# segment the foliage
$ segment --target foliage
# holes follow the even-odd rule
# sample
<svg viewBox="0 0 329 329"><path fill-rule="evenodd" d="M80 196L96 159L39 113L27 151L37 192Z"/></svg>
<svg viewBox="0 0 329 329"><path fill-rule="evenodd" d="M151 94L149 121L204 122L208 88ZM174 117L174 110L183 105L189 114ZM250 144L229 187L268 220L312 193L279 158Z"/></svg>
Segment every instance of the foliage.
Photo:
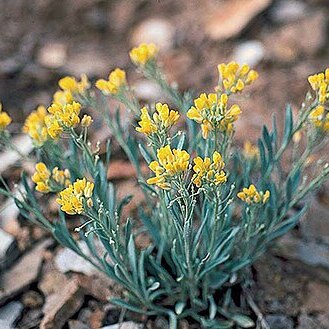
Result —
<svg viewBox="0 0 329 329"><path fill-rule="evenodd" d="M143 75L159 84L168 97L168 104L141 107L126 79L126 73L119 68L111 72L108 80L99 79L94 90L85 76L79 81L72 77L63 78L47 112L41 106L27 118L23 131L31 136L35 146L36 172L31 179L36 183L36 190L45 194L36 194L30 186L30 179L22 174L23 189L19 197L10 190L3 179L1 193L13 198L25 218L51 232L60 244L73 250L123 287L125 292L122 298L112 299L112 303L137 313L168 316L171 328L176 328L179 320L185 318L199 322L203 328L253 327L253 321L243 313L244 297L233 298L234 289L238 284L245 285L249 267L274 240L294 227L305 210L303 199L323 184L329 173L328 164L314 160L314 154L327 142L328 126L329 70L309 78L313 91L307 95L295 118L289 104L285 110L285 124L281 138L274 117L271 129L265 126L256 146L247 141L243 150L233 145L234 125L243 111L237 104L231 104L231 95L239 93L256 80L258 75L246 65L231 63L218 65L219 79L214 93L202 94L193 100L191 92L181 94L167 82L157 63L158 50L155 45L144 44L130 51L131 59ZM114 187L106 178L111 155L111 141L107 142L105 154L100 154L98 145L92 146L88 139L88 130L94 119L81 113L87 109L95 109L100 112L112 133L136 169L138 180L147 202L139 211L136 219L122 218L122 211L133 195L118 201ZM58 193L57 203L61 206L57 220L51 221L43 216L42 203L49 193ZM119 108L113 116L108 107L108 96L118 100L134 115L135 131L131 129L131 123L121 119ZM91 253L86 255L80 248L73 233L67 229L66 221L78 213L82 225L76 229ZM7 129L10 120L2 111L1 137L2 145L10 147L10 135ZM137 248L136 238L145 231L152 241L146 249ZM141 170L141 156L152 172L149 178L144 177ZM300 210L293 215L289 212L294 208ZM101 254L96 245L103 245ZM185 124L183 131L176 127ZM283 161L289 155L291 161Z"/></svg>

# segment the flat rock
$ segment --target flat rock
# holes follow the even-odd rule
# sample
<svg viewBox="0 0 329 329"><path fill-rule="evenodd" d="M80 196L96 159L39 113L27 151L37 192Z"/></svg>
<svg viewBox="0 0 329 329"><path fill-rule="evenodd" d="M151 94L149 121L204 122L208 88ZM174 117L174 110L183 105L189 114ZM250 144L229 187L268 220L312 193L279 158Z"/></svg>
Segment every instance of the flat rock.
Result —
<svg viewBox="0 0 329 329"><path fill-rule="evenodd" d="M45 296L48 296L56 292L57 287L64 286L67 284L68 280L64 274L59 271L55 270L57 269L53 269L48 272L46 272L42 277L40 281L39 279L38 287Z"/></svg>
<svg viewBox="0 0 329 329"><path fill-rule="evenodd" d="M14 301L5 305L0 308L0 328L3 329L9 329L14 328L16 322L21 315L21 314L23 310L23 304L19 302L15 301Z"/></svg>
<svg viewBox="0 0 329 329"><path fill-rule="evenodd" d="M0 174L17 162L21 157L20 156L16 151L12 150L6 150L6 151L0 153ZM32 151L33 147L32 141L28 135L20 135L12 139L13 144L15 145L21 154L26 155L27 155Z"/></svg>
<svg viewBox="0 0 329 329"><path fill-rule="evenodd" d="M83 258L75 253L75 252L68 248L62 248L57 254L55 258L55 265L58 270L63 273L71 272L83 273L87 275L91 275L98 272L96 268L91 264ZM89 253L88 247L86 245L82 240L78 242L80 248L82 249L84 253Z"/></svg>
<svg viewBox="0 0 329 329"><path fill-rule="evenodd" d="M78 281L80 286L84 289L86 295L89 295L102 302L108 302L109 298L115 294L112 291L114 286L115 293L119 292L118 291L118 285L115 285L114 281L104 275L98 273L101 275L93 276L88 276L81 274L76 274L75 277Z"/></svg>
<svg viewBox="0 0 329 329"><path fill-rule="evenodd" d="M289 259L297 260L310 267L320 267L329 270L329 247L323 244L318 243L313 241L306 241L292 237L291 235L286 235L278 241L278 247L277 251L280 255L285 257Z"/></svg>
<svg viewBox="0 0 329 329"><path fill-rule="evenodd" d="M19 236L20 232L20 226L17 220L19 214L19 210L16 205L13 199L12 200L11 198L6 200L2 206L2 208L0 214L0 226L3 230L17 238Z"/></svg>
<svg viewBox="0 0 329 329"><path fill-rule="evenodd" d="M231 0L217 3L216 6L207 16L205 13L205 33L212 39L218 41L225 40L237 36L245 29L252 20L254 18L263 11L271 4L272 0Z"/></svg>
<svg viewBox="0 0 329 329"><path fill-rule="evenodd" d="M13 267L12 267L2 275L2 280L3 290L0 291L0 304L4 303L8 298L11 298L20 293L25 289L31 284L37 280L41 267L43 260L43 254L45 249L49 246L52 241L50 238L36 245L33 249L22 256Z"/></svg>
<svg viewBox="0 0 329 329"><path fill-rule="evenodd" d="M46 302L43 309L44 315L40 325L40 329L58 329L62 328L68 319L78 311L81 307L84 301L84 295L83 290L76 279L71 279L66 285L58 287L58 291L51 295L46 298Z"/></svg>

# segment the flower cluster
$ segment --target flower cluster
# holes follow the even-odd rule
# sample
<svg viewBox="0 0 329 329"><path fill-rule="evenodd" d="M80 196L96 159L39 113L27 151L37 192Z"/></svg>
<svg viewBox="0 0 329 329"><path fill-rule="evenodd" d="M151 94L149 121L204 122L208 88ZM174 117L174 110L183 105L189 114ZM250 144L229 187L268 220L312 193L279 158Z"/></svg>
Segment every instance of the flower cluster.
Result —
<svg viewBox="0 0 329 329"><path fill-rule="evenodd" d="M6 112L2 111L2 105L0 102L0 132L4 131L11 122L12 120L11 118Z"/></svg>
<svg viewBox="0 0 329 329"><path fill-rule="evenodd" d="M87 207L92 207L93 203L91 199L94 187L93 183L86 180L86 178L81 179L77 179L74 183L69 185L66 189L62 190L59 194L59 196L55 201L61 206L61 210L71 215L84 213Z"/></svg>
<svg viewBox="0 0 329 329"><path fill-rule="evenodd" d="M156 111L151 118L149 114L148 110L145 106L141 110L141 118L140 116L141 121L138 122L140 127L135 128L137 131L144 134L148 136L156 132L160 133L166 132L175 124L176 124L180 116L178 112L174 110L170 110L167 104L158 103L155 105Z"/></svg>
<svg viewBox="0 0 329 329"><path fill-rule="evenodd" d="M189 164L190 155L184 150L171 149L169 145L166 146L161 148L157 151L157 155L158 161L152 161L148 167L155 173L155 176L148 179L147 182L149 184L155 184L163 189L169 189L171 186L171 182L174 177L176 182L178 182L181 175L187 171Z"/></svg>
<svg viewBox="0 0 329 329"><path fill-rule="evenodd" d="M253 82L258 78L258 74L255 70L250 70L249 66L246 63L241 66L235 62L231 62L227 64L218 64L218 70L220 78L220 83L221 87L219 87L220 90L228 94L233 93L241 92L245 87L245 86L249 85Z"/></svg>
<svg viewBox="0 0 329 329"><path fill-rule="evenodd" d="M76 94L84 94L86 90L90 87L90 84L86 75L81 75L81 80L77 82L76 78L69 76L63 78L59 80L58 85L59 83L59 86L63 91L72 93L73 95Z"/></svg>
<svg viewBox="0 0 329 329"><path fill-rule="evenodd" d="M313 109L309 115L309 118L313 125L317 128L324 132L328 132L329 130L329 113L322 105L318 105L314 110Z"/></svg>
<svg viewBox="0 0 329 329"><path fill-rule="evenodd" d="M317 74L312 75L308 77L308 80L313 90L316 91L319 103L324 104L328 99L329 101L329 69L328 67L325 71Z"/></svg>
<svg viewBox="0 0 329 329"><path fill-rule="evenodd" d="M61 190L70 184L70 173L67 169L63 170L59 170L57 166L51 172L43 162L36 163L36 171L32 177L32 181L36 184L36 190L42 193L57 192Z"/></svg>
<svg viewBox="0 0 329 329"><path fill-rule="evenodd" d="M241 114L241 110L239 106L235 104L228 108L227 104L228 100L227 94L223 94L219 97L214 93L207 94L203 93L198 98L194 100L194 106L190 108L187 113L187 117L195 121L201 125L202 133L203 138L208 138L209 132L214 130L218 130L229 134L233 132L233 123L237 120L239 115Z"/></svg>
<svg viewBox="0 0 329 329"><path fill-rule="evenodd" d="M262 191L257 191L256 187L252 184L247 188L243 188L243 190L237 194L238 197L249 205L258 204L264 204L268 201L270 196L270 192L268 190L264 192Z"/></svg>
<svg viewBox="0 0 329 329"><path fill-rule="evenodd" d="M203 185L210 186L222 184L226 182L227 178L225 172L223 171L225 164L222 158L221 154L215 151L212 157L212 161L208 156L203 159L201 157L197 157L193 160L194 164L193 170L195 173L192 179L194 184L198 187L200 187Z"/></svg>
<svg viewBox="0 0 329 329"><path fill-rule="evenodd" d="M109 74L108 80L100 79L96 81L96 87L106 95L110 94L114 95L118 93L122 87L126 86L127 82L126 81L126 72L118 68L117 68Z"/></svg>
<svg viewBox="0 0 329 329"><path fill-rule="evenodd" d="M151 60L155 58L158 52L158 49L156 45L152 43L149 44L143 43L139 45L139 46L132 49L129 54L132 61L132 62L138 66L143 66Z"/></svg>
<svg viewBox="0 0 329 329"><path fill-rule="evenodd" d="M49 138L46 123L47 112L45 107L43 106L38 106L38 108L34 111L27 117L23 127L23 132L28 134L31 138L36 146L42 146Z"/></svg>
<svg viewBox="0 0 329 329"><path fill-rule="evenodd" d="M45 120L47 127L47 131L51 138L55 139L59 137L64 130L64 129L69 128L75 127L80 121L79 115L81 108L81 104L74 101L68 104L62 105L57 103L53 103L48 109L48 111L51 115L47 116Z"/></svg>

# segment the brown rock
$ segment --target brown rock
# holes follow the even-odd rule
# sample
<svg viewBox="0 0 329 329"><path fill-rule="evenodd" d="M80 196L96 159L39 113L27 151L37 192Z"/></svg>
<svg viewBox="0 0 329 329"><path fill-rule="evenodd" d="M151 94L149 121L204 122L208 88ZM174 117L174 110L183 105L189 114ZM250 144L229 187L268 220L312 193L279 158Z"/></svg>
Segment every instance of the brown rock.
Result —
<svg viewBox="0 0 329 329"><path fill-rule="evenodd" d="M136 177L136 171L134 166L130 162L123 160L113 160L115 161L111 161L108 170L108 178L109 180L116 179L122 179L127 178ZM148 168L144 163L141 167L142 172L148 172Z"/></svg>
<svg viewBox="0 0 329 329"><path fill-rule="evenodd" d="M110 287L114 285L114 282L110 279L106 277L92 276L88 276L80 274L76 274L75 277L78 281L80 286L84 289L85 293L85 294L90 295L96 299L103 302L107 302L112 295L113 297L113 293L111 293Z"/></svg>
<svg viewBox="0 0 329 329"><path fill-rule="evenodd" d="M329 314L329 305L328 301L329 291L329 285L324 284L322 283L314 282L310 282L308 288L308 298L304 304L303 306L307 312L311 313L314 312L323 312Z"/></svg>
<svg viewBox="0 0 329 329"><path fill-rule="evenodd" d="M285 63L294 61L297 58L301 56L311 56L317 53L325 46L326 40L327 16L323 11L317 11L302 19L293 23L284 26L269 34L264 41L265 46L267 50L267 57L275 61L285 62Z"/></svg>
<svg viewBox="0 0 329 329"><path fill-rule="evenodd" d="M144 200L144 195L141 189L136 181L132 179L130 179L119 184L117 189L118 193L117 195L119 200L129 195L132 195L133 197L127 205L123 208L123 212L122 216L124 219L130 216L132 216L132 214L137 208Z"/></svg>
<svg viewBox="0 0 329 329"><path fill-rule="evenodd" d="M240 34L243 30L251 21L254 18L263 11L271 4L272 0L229 0L219 4L216 2L216 8L212 11L210 15L206 15L205 22L205 32L210 38L217 41L224 40L234 37Z"/></svg>
<svg viewBox="0 0 329 329"><path fill-rule="evenodd" d="M105 311L99 308L93 310L89 319L89 322L91 329L96 329L101 328L105 315Z"/></svg>
<svg viewBox="0 0 329 329"><path fill-rule="evenodd" d="M82 322L77 320L70 320L68 324L69 325L69 329L90 329L90 327Z"/></svg>
<svg viewBox="0 0 329 329"><path fill-rule="evenodd" d="M43 303L43 299L41 295L38 292L31 290L23 294L22 301L26 308L27 307L31 309L37 308L41 306Z"/></svg>
<svg viewBox="0 0 329 329"><path fill-rule="evenodd" d="M307 238L321 240L324 242L329 242L329 227L328 223L329 217L329 207L327 207L315 200L312 202L312 206L308 213L305 217L301 222L301 231L304 237Z"/></svg>
<svg viewBox="0 0 329 329"><path fill-rule="evenodd" d="M55 293L47 297L46 302L43 309L44 315L40 325L40 329L61 329L68 319L80 309L83 303L84 299L84 295L83 290L79 285L78 280L72 278L66 285L57 287L58 291Z"/></svg>
<svg viewBox="0 0 329 329"><path fill-rule="evenodd" d="M59 286L60 287L65 286L68 282L68 280L64 274L60 272L55 269L52 269L52 270L44 274L42 278L39 282L38 287L42 292L45 296L48 296L54 293L55 293Z"/></svg>
<svg viewBox="0 0 329 329"><path fill-rule="evenodd" d="M11 298L16 295L23 291L24 289L37 280L40 270L43 259L43 253L45 249L49 246L52 240L48 239L40 243L33 249L27 253L23 256L19 260L12 268L4 273L2 277L2 285L4 289L0 293L0 304L4 303L8 298Z"/></svg>

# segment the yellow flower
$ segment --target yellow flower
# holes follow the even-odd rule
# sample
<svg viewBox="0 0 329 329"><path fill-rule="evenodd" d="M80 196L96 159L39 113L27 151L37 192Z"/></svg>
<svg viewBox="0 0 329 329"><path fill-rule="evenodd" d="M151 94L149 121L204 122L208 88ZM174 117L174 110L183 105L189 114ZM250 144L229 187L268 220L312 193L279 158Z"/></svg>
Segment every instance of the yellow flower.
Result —
<svg viewBox="0 0 329 329"><path fill-rule="evenodd" d="M32 177L32 181L37 184L36 190L43 193L53 192L57 192L70 184L70 173L67 169L63 170L59 170L57 166L51 172L43 162L36 163L36 171Z"/></svg>
<svg viewBox="0 0 329 329"><path fill-rule="evenodd" d="M220 82L221 86L220 89L226 93L236 93L242 91L245 87L245 86L249 85L253 82L258 78L258 74L255 70L251 70L247 64L240 65L235 62L231 62L227 64L222 63L218 65L218 70L220 78Z"/></svg>
<svg viewBox="0 0 329 329"><path fill-rule="evenodd" d="M157 154L158 161L152 161L148 167L155 173L155 176L147 180L147 184L155 184L163 189L169 189L171 185L171 180L177 177L186 172L188 168L190 155L184 150L171 149L169 145L158 149Z"/></svg>
<svg viewBox="0 0 329 329"><path fill-rule="evenodd" d="M308 77L308 80L313 90L316 91L319 103L324 104L328 99L329 101L329 69L328 67L325 71L318 74L315 74Z"/></svg>
<svg viewBox="0 0 329 329"><path fill-rule="evenodd" d="M329 112L325 110L324 106L320 105L310 112L309 118L313 125L317 128L325 132L328 132L329 130Z"/></svg>
<svg viewBox="0 0 329 329"><path fill-rule="evenodd" d="M42 145L48 140L49 136L47 130L46 122L47 112L45 107L43 106L38 106L38 108L29 115L26 119L23 128L23 132L28 134L32 139L35 145L40 146Z"/></svg>
<svg viewBox="0 0 329 329"><path fill-rule="evenodd" d="M74 99L73 100L73 96L71 92L67 90L59 90L55 92L53 96L53 103L63 106L69 103L72 103Z"/></svg>
<svg viewBox="0 0 329 329"><path fill-rule="evenodd" d="M227 105L228 97L226 94L223 94L218 98L217 94L213 93L207 94L203 93L198 98L194 100L194 106L191 107L187 113L187 117L195 121L201 125L202 133L203 138L208 138L209 132L217 129L222 132L229 133L229 134L233 132L233 124L238 118L241 113L240 107L234 103L229 109Z"/></svg>
<svg viewBox="0 0 329 329"><path fill-rule="evenodd" d="M105 94L117 94L124 85L125 87L127 83L126 80L126 72L118 68L117 68L109 74L109 76L108 80L101 79L97 80L96 85L96 87L100 90Z"/></svg>
<svg viewBox="0 0 329 329"><path fill-rule="evenodd" d="M208 156L203 159L200 157L196 157L193 161L195 165L193 167L194 174L192 179L194 184L199 187L202 185L213 185L217 186L217 185L225 183L227 179L225 172L223 171L225 164L222 158L221 154L215 151L212 157L212 161Z"/></svg>
<svg viewBox="0 0 329 329"><path fill-rule="evenodd" d="M146 107L143 107L141 110L141 118L140 116L141 121L138 122L140 126L141 127L136 127L136 130L141 133L144 133L145 135L149 135L156 132L157 131L157 127L153 120L151 118Z"/></svg>
<svg viewBox="0 0 329 329"><path fill-rule="evenodd" d="M71 184L65 189L59 193L59 197L55 200L61 206L61 210L71 215L84 213L86 209L85 206L90 207L92 206L92 200L91 198L94 186L94 184L86 180L86 178L81 179L77 179L73 184Z"/></svg>
<svg viewBox="0 0 329 329"><path fill-rule="evenodd" d="M140 126L136 128L137 131L143 133L147 136L156 132L162 133L167 131L175 124L176 124L180 116L178 112L174 110L170 110L167 104L156 103L156 111L153 115L153 118L151 118L146 107L141 108L141 118L140 116L141 121L138 122Z"/></svg>
<svg viewBox="0 0 329 329"><path fill-rule="evenodd" d="M250 159L255 159L259 157L259 150L257 146L252 144L250 141L245 141L244 146L243 153L245 157L245 158Z"/></svg>
<svg viewBox="0 0 329 329"><path fill-rule="evenodd" d="M65 128L69 128L74 127L80 122L79 116L81 108L81 104L74 101L71 104L61 105L57 103L53 103L48 109L50 115L46 117L45 122L46 122L48 134L55 139L59 137Z"/></svg>
<svg viewBox="0 0 329 329"><path fill-rule="evenodd" d="M32 181L37 184L36 189L38 191L44 193L48 193L50 190L49 184L49 180L51 176L51 174L50 172L44 163L40 162L36 164L36 171L33 175L32 177Z"/></svg>
<svg viewBox="0 0 329 329"><path fill-rule="evenodd" d="M47 127L47 131L49 135L52 139L55 139L59 138L63 131L63 129L59 122L58 121L54 116L48 116L50 115L46 116L45 121Z"/></svg>
<svg viewBox="0 0 329 329"><path fill-rule="evenodd" d="M63 170L59 170L58 167L55 167L52 171L52 175L51 177L54 182L62 187L67 187L70 183L70 173L68 169Z"/></svg>
<svg viewBox="0 0 329 329"><path fill-rule="evenodd" d="M4 131L7 127L12 121L11 117L9 116L7 112L2 111L2 105L0 102L0 132Z"/></svg>
<svg viewBox="0 0 329 329"><path fill-rule="evenodd" d="M158 52L158 49L156 45L152 43L149 44L143 43L139 45L139 46L132 49L129 54L131 59L133 63L139 66L144 66L146 63L155 58Z"/></svg>
<svg viewBox="0 0 329 329"><path fill-rule="evenodd" d="M268 190L264 192L262 191L258 192L256 188L252 183L248 188L243 188L243 190L236 195L243 201L250 205L255 204L264 204L268 201L270 196L270 192Z"/></svg>
<svg viewBox="0 0 329 329"><path fill-rule="evenodd" d="M84 127L89 127L93 121L92 117L88 115L84 115L81 121L81 126Z"/></svg>
<svg viewBox="0 0 329 329"><path fill-rule="evenodd" d="M90 84L86 75L81 75L81 80L77 81L75 77L67 76L59 80L58 85L59 83L59 87L64 91L67 91L73 94L84 94L86 90L90 87Z"/></svg>

